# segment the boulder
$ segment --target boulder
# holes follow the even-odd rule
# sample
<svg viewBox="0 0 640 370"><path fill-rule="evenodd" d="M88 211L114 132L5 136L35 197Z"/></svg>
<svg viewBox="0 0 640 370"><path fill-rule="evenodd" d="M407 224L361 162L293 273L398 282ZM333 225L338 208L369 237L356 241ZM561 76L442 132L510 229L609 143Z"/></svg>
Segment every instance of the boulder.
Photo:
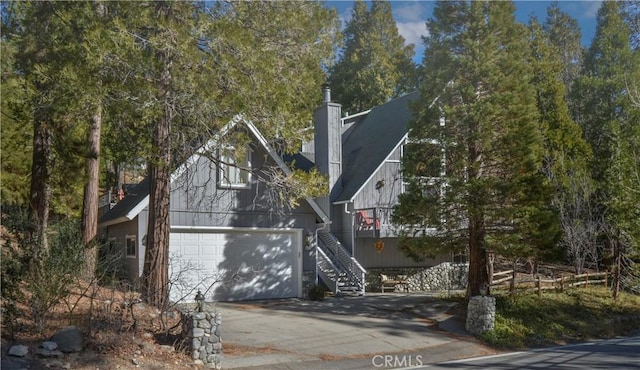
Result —
<svg viewBox="0 0 640 370"><path fill-rule="evenodd" d="M70 326L60 330L51 337L50 341L55 342L58 347L57 349L62 352L68 353L73 352L78 352L82 351L83 345L83 340L82 331L78 328L74 326Z"/></svg>
<svg viewBox="0 0 640 370"><path fill-rule="evenodd" d="M45 341L39 346L42 348L46 350L52 351L57 349L57 347L58 347L56 342L49 341Z"/></svg>
<svg viewBox="0 0 640 370"><path fill-rule="evenodd" d="M24 357L28 352L28 347L24 345L15 345L11 347L10 348L8 352L9 356Z"/></svg>
<svg viewBox="0 0 640 370"><path fill-rule="evenodd" d="M58 358L63 357L63 353L61 351L57 350L48 350L44 348L38 348L35 353L39 356L45 358Z"/></svg>

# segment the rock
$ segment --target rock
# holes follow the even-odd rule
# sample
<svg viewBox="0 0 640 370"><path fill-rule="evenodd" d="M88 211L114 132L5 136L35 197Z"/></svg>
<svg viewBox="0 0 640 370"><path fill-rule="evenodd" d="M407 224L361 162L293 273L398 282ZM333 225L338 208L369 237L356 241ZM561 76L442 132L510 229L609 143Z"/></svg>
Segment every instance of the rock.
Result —
<svg viewBox="0 0 640 370"><path fill-rule="evenodd" d="M139 365L139 361L135 358L134 357L131 361L133 362L131 363L137 366Z"/></svg>
<svg viewBox="0 0 640 370"><path fill-rule="evenodd" d="M80 352L83 347L83 338L82 333L80 329L74 326L69 326L59 331L51 337L50 341L55 342L57 345L59 350L66 353L75 352Z"/></svg>
<svg viewBox="0 0 640 370"><path fill-rule="evenodd" d="M174 352L175 350L176 349L172 346L168 345L161 345L159 346L160 350L167 352Z"/></svg>
<svg viewBox="0 0 640 370"><path fill-rule="evenodd" d="M148 354L152 354L154 353L156 349L154 345L150 343L144 343L142 344L141 345L142 353Z"/></svg>
<svg viewBox="0 0 640 370"><path fill-rule="evenodd" d="M198 359L195 359L193 363L197 365L204 365L204 362L202 360Z"/></svg>
<svg viewBox="0 0 640 370"><path fill-rule="evenodd" d="M58 347L57 343L52 341L45 341L39 346L42 348L46 350L51 351L56 350Z"/></svg>
<svg viewBox="0 0 640 370"><path fill-rule="evenodd" d="M48 350L44 348L38 348L35 353L39 356L42 357L48 358L53 357L63 357L64 355L61 351L57 350Z"/></svg>
<svg viewBox="0 0 640 370"><path fill-rule="evenodd" d="M70 369L71 367L70 363L66 362L63 362L59 360L55 360L46 364L47 369L48 368L57 369Z"/></svg>
<svg viewBox="0 0 640 370"><path fill-rule="evenodd" d="M24 345L15 345L11 347L10 348L8 354L11 356L22 357L26 356L28 352L28 347Z"/></svg>
<svg viewBox="0 0 640 370"><path fill-rule="evenodd" d="M142 338L147 339L153 339L154 337L153 333L145 332L142 334Z"/></svg>

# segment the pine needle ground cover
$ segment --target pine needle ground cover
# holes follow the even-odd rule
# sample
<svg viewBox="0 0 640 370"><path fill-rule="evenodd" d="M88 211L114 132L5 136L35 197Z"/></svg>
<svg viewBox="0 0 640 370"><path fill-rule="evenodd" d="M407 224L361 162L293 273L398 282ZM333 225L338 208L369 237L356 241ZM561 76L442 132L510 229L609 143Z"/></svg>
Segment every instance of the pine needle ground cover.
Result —
<svg viewBox="0 0 640 370"><path fill-rule="evenodd" d="M507 349L518 349L551 345L558 345L592 339L601 339L627 335L640 330L640 296L622 293L617 302L613 300L611 292L603 287L591 287L586 289L575 289L564 292L546 292L539 298L535 293L496 297L496 315L495 330L482 334L482 339L490 345Z"/></svg>

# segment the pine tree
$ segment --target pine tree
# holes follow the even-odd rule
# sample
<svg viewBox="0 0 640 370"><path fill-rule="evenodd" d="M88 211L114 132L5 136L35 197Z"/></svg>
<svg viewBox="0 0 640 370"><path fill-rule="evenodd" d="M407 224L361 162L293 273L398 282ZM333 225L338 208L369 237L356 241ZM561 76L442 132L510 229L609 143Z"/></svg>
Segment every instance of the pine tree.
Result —
<svg viewBox="0 0 640 370"><path fill-rule="evenodd" d="M28 204L29 194L28 186L25 186L25 179L28 179L31 173L31 159L32 153L24 149L32 145L33 128L24 122L29 122L29 106L27 102L29 98L28 92L25 88L24 76L16 71L15 64L16 46L10 35L16 33L14 21L15 12L11 9L3 8L2 31L3 36L0 40L2 48L0 54L2 71L0 76L1 100L0 149L0 156L2 185L0 189L0 197L4 211L6 206L13 205L26 208Z"/></svg>
<svg viewBox="0 0 640 370"><path fill-rule="evenodd" d="M412 60L414 53L414 45L404 45L405 41L399 33L391 12L391 7L388 1L374 1L369 11L364 1L359 0L354 3L351 20L347 23L344 33L344 45L341 59L329 70L329 81L335 101L341 103L344 111L353 113L365 110L384 103L391 99L415 89L416 67Z"/></svg>
<svg viewBox="0 0 640 370"><path fill-rule="evenodd" d="M621 3L623 11L623 15L625 23L629 26L630 32L630 41L632 49L636 51L640 49L640 0L628 0Z"/></svg>
<svg viewBox="0 0 640 370"><path fill-rule="evenodd" d="M15 45L15 68L21 76L27 96L28 109L32 112L28 120L33 129L31 181L29 203L31 230L36 256L42 251L48 251L47 231L50 211L53 206L58 213L69 214L74 211L74 198L77 205L77 192L81 186L75 177L69 175L75 171L79 162L78 145L79 130L73 119L69 119L77 107L76 101L79 95L73 87L77 87L74 66L78 56L77 43L78 34L74 31L77 20L74 15L80 5L69 3L35 2L15 2L11 10L15 18L16 26L8 36L6 41Z"/></svg>
<svg viewBox="0 0 640 370"><path fill-rule="evenodd" d="M582 61L581 31L577 21L561 10L557 2L554 2L547 10L547 17L543 26L545 33L558 54L562 67L561 77L566 87L567 95L571 92L573 84L579 75Z"/></svg>
<svg viewBox="0 0 640 370"><path fill-rule="evenodd" d="M592 148L594 156L592 167L592 175L596 183L596 190L598 209L605 223L606 244L612 252L616 273L615 297L619 289L625 263L630 261L629 257L638 254L640 247L640 236L636 222L640 217L640 191L637 180L638 156L640 152L640 127L637 123L640 118L640 109L632 106L627 81L640 81L640 55L631 50L629 38L629 29L624 20L620 2L604 2L598 12L596 35L586 55L582 74L577 83L575 100L579 102L579 121Z"/></svg>
<svg viewBox="0 0 640 370"><path fill-rule="evenodd" d="M418 257L465 249L469 250L469 295L479 295L488 281L486 252L491 251L504 255L524 255L530 253L532 241L537 232L540 205L544 206L545 181L541 175L542 142L534 91L531 86L531 70L526 60L529 54L525 28L514 21L514 4L507 2L446 2L438 2L428 23L430 34L425 40L424 72L420 102L416 106L416 120L409 129L410 141L402 164L408 191L400 197L400 202L394 214L396 223L413 226L401 240L401 248L410 255Z"/></svg>
<svg viewBox="0 0 640 370"><path fill-rule="evenodd" d="M576 266L576 273L580 273L586 257L593 248L588 227L593 224L589 208L584 206L589 204L592 186L588 166L588 162L591 155L590 147L583 138L583 134L579 125L571 118L566 98L567 92L563 76L566 76L567 66L562 60L564 56L552 39L553 35L546 33L536 19L531 19L529 26L531 37L531 51L530 62L533 68L533 78L531 82L537 92L537 103L539 114L539 124L543 131L544 144L543 171L550 181L554 191L549 193L549 201L553 203L553 208L560 219L554 220L562 231L560 242ZM556 250L556 256L561 256L560 250ZM550 232L546 228L545 233Z"/></svg>

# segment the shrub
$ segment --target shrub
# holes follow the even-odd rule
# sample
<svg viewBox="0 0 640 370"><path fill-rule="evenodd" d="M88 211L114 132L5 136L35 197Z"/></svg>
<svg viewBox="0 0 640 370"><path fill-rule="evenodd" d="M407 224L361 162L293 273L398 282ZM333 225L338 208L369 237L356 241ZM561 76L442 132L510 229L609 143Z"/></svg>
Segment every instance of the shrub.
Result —
<svg viewBox="0 0 640 370"><path fill-rule="evenodd" d="M64 220L52 226L49 249L42 254L35 268L30 269L26 283L28 291L31 295L29 305L35 323L39 332L43 331L45 322L51 309L69 294L71 287L81 275L84 258L84 246L82 242L79 225L76 220Z"/></svg>
<svg viewBox="0 0 640 370"><path fill-rule="evenodd" d="M3 209L2 220L2 253L1 276L2 280L1 291L3 303L2 318L6 330L12 335L20 313L16 304L21 303L29 307L34 322L39 332L44 330L45 322L52 308L68 295L71 288L80 276L84 259L84 247L82 242L78 220L72 219L63 220L51 225L49 232L49 249L41 251L36 257L37 246L29 239L27 211L24 209L14 207Z"/></svg>
<svg viewBox="0 0 640 370"><path fill-rule="evenodd" d="M315 301L320 301L324 300L325 296L325 292L327 291L323 285L314 284L309 290L308 295L310 300Z"/></svg>

